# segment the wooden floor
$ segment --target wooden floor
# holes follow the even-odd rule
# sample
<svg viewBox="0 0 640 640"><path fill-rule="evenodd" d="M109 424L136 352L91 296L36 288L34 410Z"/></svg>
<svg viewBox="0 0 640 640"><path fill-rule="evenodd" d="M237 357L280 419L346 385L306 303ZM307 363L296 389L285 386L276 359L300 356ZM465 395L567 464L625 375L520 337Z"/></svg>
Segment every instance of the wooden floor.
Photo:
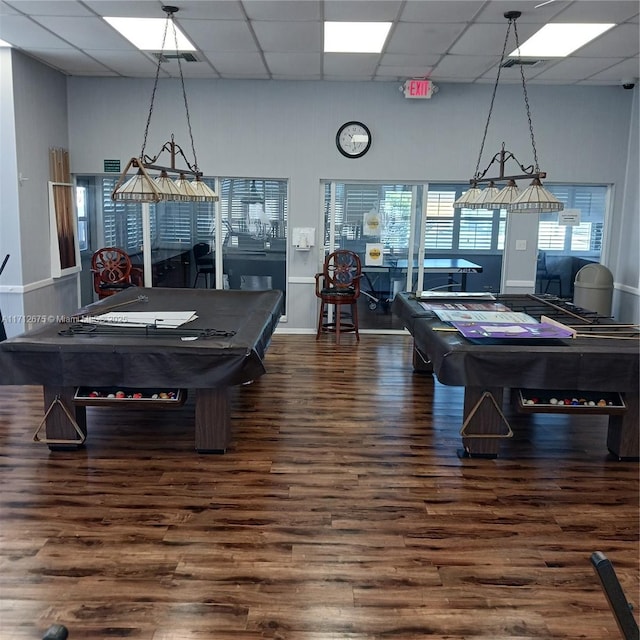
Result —
<svg viewBox="0 0 640 640"><path fill-rule="evenodd" d="M82 451L54 453L30 440L43 414L40 388L0 387L0 637L4 640L39 639L53 622L68 626L70 640L125 638L152 640L339 640L444 638L614 640L621 637L589 560L592 551L603 551L613 563L627 598L639 609L639 464L612 460L606 450L606 420L599 416L515 415L508 411L515 433L495 460L460 459L461 389L439 386L431 377L412 373L410 337L363 335L357 347L351 334L336 348L330 336L275 336L268 352L266 376L233 392L233 447L224 455L198 455L193 448L193 405L162 413L95 408L88 409L89 437Z"/></svg>

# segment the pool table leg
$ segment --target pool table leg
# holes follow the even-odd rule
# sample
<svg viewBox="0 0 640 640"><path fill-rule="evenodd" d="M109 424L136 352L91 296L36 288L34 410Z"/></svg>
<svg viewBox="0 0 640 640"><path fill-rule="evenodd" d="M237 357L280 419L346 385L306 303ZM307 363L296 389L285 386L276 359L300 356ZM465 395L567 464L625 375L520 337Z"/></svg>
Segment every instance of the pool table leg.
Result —
<svg viewBox="0 0 640 640"><path fill-rule="evenodd" d="M469 435L462 437L463 449L458 451L459 457L497 458L501 439L513 434L501 411L503 399L503 388L465 387L464 404L464 433Z"/></svg>
<svg viewBox="0 0 640 640"><path fill-rule="evenodd" d="M626 393L624 399L627 409L626 413L619 415L609 415L609 422L607 440L607 446L610 452L620 459L629 460L638 460L640 456L639 432L640 428L639 417L639 395L636 393Z"/></svg>
<svg viewBox="0 0 640 640"><path fill-rule="evenodd" d="M417 348L414 342L413 355L413 370L418 373L433 374L433 365L428 355L425 354Z"/></svg>
<svg viewBox="0 0 640 640"><path fill-rule="evenodd" d="M195 408L195 449L201 453L224 453L230 443L231 429L231 397L231 391L230 387L213 389L196 389Z"/></svg>
<svg viewBox="0 0 640 640"><path fill-rule="evenodd" d="M79 435L74 426L70 421L63 408L56 403L62 403L85 436L87 432L86 421L86 410L84 406L78 406L74 404L73 399L76 389L75 387L64 387L44 386L44 404L45 412L49 412L45 420L46 438L41 440L45 442L51 451L62 450L74 450L83 445Z"/></svg>

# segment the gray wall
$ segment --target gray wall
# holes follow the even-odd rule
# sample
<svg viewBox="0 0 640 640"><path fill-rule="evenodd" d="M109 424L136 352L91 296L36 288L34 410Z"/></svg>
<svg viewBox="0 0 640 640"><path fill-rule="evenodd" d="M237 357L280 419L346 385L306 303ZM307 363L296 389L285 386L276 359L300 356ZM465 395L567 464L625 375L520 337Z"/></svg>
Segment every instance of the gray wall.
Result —
<svg viewBox="0 0 640 640"><path fill-rule="evenodd" d="M612 240L608 245L609 251L605 261L614 274L615 287L613 301L614 316L625 322L640 323L640 260L639 256L640 238L640 166L639 159L640 125L639 91L637 87L633 91L633 103L628 144L628 150L620 148L621 155L627 153L628 160L627 165L626 186L621 198L615 201L620 208L615 210L607 234Z"/></svg>
<svg viewBox="0 0 640 640"><path fill-rule="evenodd" d="M77 275L55 279L51 277L48 188L49 172L49 148L54 147L68 148L68 125L66 77L18 52L2 49L2 141L3 157L1 185L0 255L12 254L0 282L0 303L8 336L15 335L36 324L41 317L64 315L77 307ZM5 144L5 136L9 138L13 131L15 135L15 145ZM11 115L11 96L13 111Z"/></svg>
<svg viewBox="0 0 640 640"><path fill-rule="evenodd" d="M410 181L466 181L474 171L492 87L482 85L444 84L431 100L405 100L395 83L288 82L280 81L185 80L199 166L206 175L276 177L290 180L289 225L322 228L322 211L319 185L320 179ZM608 183L616 185L604 259L630 299L638 300L638 250L625 235L627 225L637 232L637 140L634 155L628 141L637 127L637 92L615 87L531 86L529 92L541 169L548 171L549 182ZM18 166L28 167L31 186L40 189L48 177L42 166L49 146L69 147L73 173L102 173L104 159L120 159L123 165L140 151L152 86L152 80L64 77L14 52L20 68L13 70L16 86L16 134L19 139ZM521 91L517 86L500 86L481 166L485 165L503 141L522 163L531 162L530 140ZM289 252L287 330L310 330L316 323L316 306L312 278L323 258L317 246L311 253ZM45 198L34 193L29 204L20 203L20 218L25 218L19 242L23 252L40 254L23 272L12 272L10 282L26 287L46 281L49 242L41 239ZM146 152L155 153L173 132L179 144L190 148L179 81L160 80ZM335 148L335 133L342 123L353 118L366 122L374 134L371 151L359 160L344 159ZM53 301L37 288L42 309ZM61 122L68 103L69 145L65 144L67 121Z"/></svg>
<svg viewBox="0 0 640 640"><path fill-rule="evenodd" d="M368 83L186 80L199 166L208 175L277 177L290 179L290 226L321 226L320 180L467 180L474 171L492 86L444 85L430 101L405 100L394 83ZM541 167L548 172L550 182L607 183L616 184L613 207L616 218L622 213L624 195L633 93L618 87L556 87L533 85L529 90L534 128ZM123 165L131 155L139 155L152 86L152 81L93 78L69 78L70 141L72 167L75 172L101 173L104 158L120 158ZM529 134L520 87L501 85L488 136L483 167L504 141L522 163L531 162ZM288 328L311 328L315 321L315 303L311 279L323 258L318 248L310 253L289 252ZM180 144L189 145L179 83L170 79L159 84L147 149L154 154L173 132ZM368 155L356 161L343 158L336 150L334 140L339 125L349 119L361 119L371 128L374 142ZM527 239L530 251L516 255L511 262L521 270L510 278L517 282L535 279L535 236L526 228L527 236L514 235L514 239ZM620 219L610 227L611 241L618 242Z"/></svg>

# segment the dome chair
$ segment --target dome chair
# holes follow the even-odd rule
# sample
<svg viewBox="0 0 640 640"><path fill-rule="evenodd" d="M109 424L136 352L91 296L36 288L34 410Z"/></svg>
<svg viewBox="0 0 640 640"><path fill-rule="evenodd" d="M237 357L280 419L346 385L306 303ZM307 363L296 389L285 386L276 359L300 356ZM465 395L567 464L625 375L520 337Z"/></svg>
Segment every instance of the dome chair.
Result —
<svg viewBox="0 0 640 640"><path fill-rule="evenodd" d="M93 276L93 282L94 290L100 299L110 296L124 289L134 286L142 286L142 274L141 270L133 267L129 255L121 249L116 247L108 247L97 250L93 255L91 261L91 269Z"/></svg>
<svg viewBox="0 0 640 640"><path fill-rule="evenodd" d="M360 295L360 278L362 277L361 262L358 254L348 250L341 249L331 253L326 257L322 272L315 274L315 294L320 300L320 306L316 339L323 333L328 332L336 333L336 344L340 343L341 333L354 332L358 342L359 338L357 302ZM333 320L329 321L329 307L334 304L334 315ZM348 315L347 320L343 322L343 313Z"/></svg>

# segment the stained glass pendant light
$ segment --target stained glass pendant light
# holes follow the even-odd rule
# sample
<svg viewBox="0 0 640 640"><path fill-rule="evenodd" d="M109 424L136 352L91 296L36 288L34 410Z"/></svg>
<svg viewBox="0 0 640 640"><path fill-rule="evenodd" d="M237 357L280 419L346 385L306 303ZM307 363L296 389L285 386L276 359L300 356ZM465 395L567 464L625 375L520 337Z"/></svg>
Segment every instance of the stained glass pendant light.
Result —
<svg viewBox="0 0 640 640"><path fill-rule="evenodd" d="M193 162L189 162L182 148L175 142L173 133L170 139L155 156L149 156L145 152L163 55L158 56L154 83L141 152L138 157L134 157L129 160L112 193L112 200L144 202L179 201L213 202L218 200L218 196L202 179L202 173L198 167L190 119L189 110L178 46L178 41L174 18L179 8L167 5L162 7L166 15L161 51L165 51L165 45L169 24L172 27L183 97L190 140ZM163 153L169 154L169 166L162 166L157 162ZM138 170L134 176L128 178L128 171L133 168ZM160 176L153 178L148 171L160 171ZM186 167L176 167L176 160L181 160ZM173 180L170 175L178 176L178 180ZM187 176L194 178L190 183Z"/></svg>
<svg viewBox="0 0 640 640"><path fill-rule="evenodd" d="M514 32L517 52L520 48L516 22L521 15L521 11L509 11L503 14L508 21L508 25L489 110L476 166L474 177L470 179L471 188L455 201L454 208L488 209L505 208L508 212L529 213L558 212L565 206L542 185L541 180L546 177L546 172L540 170L523 67L519 64L524 101L528 122L534 163L526 166L519 162L512 152L506 150L504 142L500 151L494 155L486 169L480 171L480 165L501 74L510 33L512 26ZM522 173L515 175L506 175L506 163L514 161ZM524 179L532 180L531 185L521 193L515 181ZM498 175L487 177L489 170L496 163L498 167ZM497 190L496 183L507 182L501 190ZM482 190L478 187L484 183L489 183L489 188Z"/></svg>

